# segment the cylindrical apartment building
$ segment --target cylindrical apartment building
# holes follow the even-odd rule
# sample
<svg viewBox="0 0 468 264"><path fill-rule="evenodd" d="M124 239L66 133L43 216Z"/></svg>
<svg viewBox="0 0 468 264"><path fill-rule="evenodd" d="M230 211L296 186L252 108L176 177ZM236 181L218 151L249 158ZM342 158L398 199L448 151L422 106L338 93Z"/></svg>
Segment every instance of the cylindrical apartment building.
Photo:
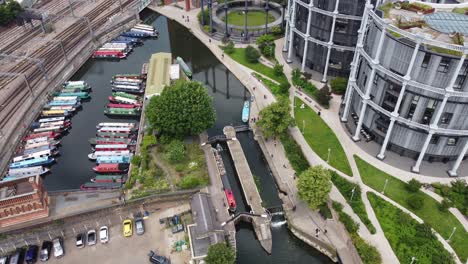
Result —
<svg viewBox="0 0 468 264"><path fill-rule="evenodd" d="M352 132L354 140L359 140L361 136L373 139L382 145L377 157L383 160L386 151L390 150L416 160L412 172L419 172L422 160L447 162L455 161L448 173L456 177L458 168L467 153L468 147L468 82L466 82L468 71L468 61L465 61L468 51L468 46L454 44L463 42L463 35L452 33L461 28L467 30L461 34L468 34L468 28L458 23L468 23L468 16L456 14L446 10L431 10L432 14L423 15L415 12L395 8L376 14L371 5L366 5L358 39L347 91L344 98L341 118Z"/></svg>
<svg viewBox="0 0 468 264"><path fill-rule="evenodd" d="M283 51L287 52L287 61L290 63L294 60L301 64L301 71L308 69L312 70L321 74L321 80L326 83L328 76L341 76L348 77L350 70L350 65L352 61L362 14L365 6L366 0L289 0L286 14L287 22L285 33L285 39Z"/></svg>

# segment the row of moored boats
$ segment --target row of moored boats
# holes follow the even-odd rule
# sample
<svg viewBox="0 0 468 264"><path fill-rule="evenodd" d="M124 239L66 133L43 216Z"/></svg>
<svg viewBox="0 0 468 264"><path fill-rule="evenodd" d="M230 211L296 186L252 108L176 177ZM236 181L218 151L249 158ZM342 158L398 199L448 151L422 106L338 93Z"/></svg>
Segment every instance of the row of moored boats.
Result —
<svg viewBox="0 0 468 264"><path fill-rule="evenodd" d="M49 167L56 161L56 156L59 155L59 149L60 143L59 138L71 129L71 117L77 110L82 107L82 101L90 98L89 94L92 88L83 81L69 81L64 83L60 90L54 93L52 99L48 103L44 105L39 117L36 121L32 123L28 133L23 139L21 146L17 149L16 154L9 166L9 170L6 176L2 178L2 182L20 178L38 175L42 175L50 171Z"/></svg>
<svg viewBox="0 0 468 264"><path fill-rule="evenodd" d="M143 24L137 24L128 31L124 32L120 36L105 44L92 54L92 58L114 58L119 59L126 58L133 50L135 46L142 45L144 39L158 37L159 33L155 28L149 25Z"/></svg>
<svg viewBox="0 0 468 264"><path fill-rule="evenodd" d="M113 76L111 81L112 95L108 97L109 101L104 112L107 116L118 116L137 117L141 115L142 105L142 95L145 91L145 79L139 74L121 74Z"/></svg>

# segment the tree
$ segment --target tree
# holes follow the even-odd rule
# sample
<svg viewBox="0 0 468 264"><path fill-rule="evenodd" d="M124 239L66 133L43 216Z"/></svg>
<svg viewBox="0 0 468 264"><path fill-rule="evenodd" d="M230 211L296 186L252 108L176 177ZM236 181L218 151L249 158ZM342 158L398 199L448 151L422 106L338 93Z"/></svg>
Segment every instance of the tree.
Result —
<svg viewBox="0 0 468 264"><path fill-rule="evenodd" d="M250 45L246 47L245 52L245 58L248 62L253 63L257 63L261 55L260 54L257 49L256 49L252 46Z"/></svg>
<svg viewBox="0 0 468 264"><path fill-rule="evenodd" d="M212 245L208 248L208 252L207 255L204 260L206 264L234 264L236 256L234 250L225 243L219 243L217 244Z"/></svg>
<svg viewBox="0 0 468 264"><path fill-rule="evenodd" d="M329 171L322 166L318 165L320 166L315 166L308 169L301 174L300 174L298 182L298 189L299 197L307 203L311 209L316 209L320 205L327 201L329 192L330 192L332 186L331 181L331 176Z"/></svg>
<svg viewBox="0 0 468 264"><path fill-rule="evenodd" d="M279 62L276 62L273 69L274 73L275 76L279 76L283 75L283 70L284 66L283 65L278 63Z"/></svg>
<svg viewBox="0 0 468 264"><path fill-rule="evenodd" d="M337 77L333 79L332 79L330 83L331 89L333 93L338 94L342 94L346 91L347 85L347 79L342 77Z"/></svg>
<svg viewBox="0 0 468 264"><path fill-rule="evenodd" d="M257 43L259 49L265 57L270 58L274 57L275 45L273 36L268 34L265 34L256 39L256 45Z"/></svg>
<svg viewBox="0 0 468 264"><path fill-rule="evenodd" d="M329 102L331 99L329 87L326 84L325 86L316 92L316 96L317 102L321 105L325 107L327 107L329 106Z"/></svg>
<svg viewBox="0 0 468 264"><path fill-rule="evenodd" d="M418 181L415 179L411 179L405 187L406 187L406 188L409 192L413 192L413 193L418 191L421 188L422 184Z"/></svg>
<svg viewBox="0 0 468 264"><path fill-rule="evenodd" d="M235 46L233 41L229 41L223 48L224 52L228 54L230 54L234 53L235 49L234 50Z"/></svg>
<svg viewBox="0 0 468 264"><path fill-rule="evenodd" d="M260 118L257 124L261 129L263 134L266 138L279 135L286 131L288 127L294 124L294 119L290 115L291 108L287 99L280 99L280 100L266 107L260 111Z"/></svg>
<svg viewBox="0 0 468 264"><path fill-rule="evenodd" d="M424 199L419 195L415 194L411 196L407 199L407 204L413 209L417 210L421 209L424 205Z"/></svg>
<svg viewBox="0 0 468 264"><path fill-rule="evenodd" d="M190 81L178 81L173 85L166 87L160 96L153 96L150 101L145 111L145 113L151 127L155 129L160 133L173 137L183 137L189 135L197 135L213 125L216 119L216 114L213 105L212 99L208 94L206 90L200 82Z"/></svg>
<svg viewBox="0 0 468 264"><path fill-rule="evenodd" d="M166 148L166 153L165 153L167 158L171 163L175 163L179 162L183 160L185 156L185 147L183 143L179 140L173 140Z"/></svg>

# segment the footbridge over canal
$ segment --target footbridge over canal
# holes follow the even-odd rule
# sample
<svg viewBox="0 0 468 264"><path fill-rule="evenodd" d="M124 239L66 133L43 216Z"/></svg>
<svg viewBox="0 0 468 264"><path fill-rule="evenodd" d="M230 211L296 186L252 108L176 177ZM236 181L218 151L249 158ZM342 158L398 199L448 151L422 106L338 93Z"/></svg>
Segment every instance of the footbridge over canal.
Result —
<svg viewBox="0 0 468 264"><path fill-rule="evenodd" d="M262 199L255 184L254 179L240 143L236 137L236 129L232 126L225 126L223 131L227 139L227 144L233 161L239 178L247 205L250 209L250 213L242 215L243 220L246 221L251 222L254 229L255 233L263 248L270 254L272 249L272 236L270 226L270 218L264 216L268 214L262 205Z"/></svg>

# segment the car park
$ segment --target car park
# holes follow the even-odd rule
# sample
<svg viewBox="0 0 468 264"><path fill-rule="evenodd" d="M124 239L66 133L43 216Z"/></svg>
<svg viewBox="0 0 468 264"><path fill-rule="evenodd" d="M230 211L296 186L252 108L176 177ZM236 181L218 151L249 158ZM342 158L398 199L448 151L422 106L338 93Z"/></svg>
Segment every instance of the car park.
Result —
<svg viewBox="0 0 468 264"><path fill-rule="evenodd" d="M76 242L75 244L77 248L83 248L85 245L85 235L82 233L80 233L76 235Z"/></svg>
<svg viewBox="0 0 468 264"><path fill-rule="evenodd" d="M89 230L87 233L87 244L88 246L95 245L96 243L96 232L93 228L93 230Z"/></svg>
<svg viewBox="0 0 468 264"><path fill-rule="evenodd" d="M145 230L144 227L144 223L142 218L138 218L136 219L135 220L135 227L136 233L137 235L141 235L144 234Z"/></svg>
<svg viewBox="0 0 468 264"><path fill-rule="evenodd" d="M102 226L100 229L99 234L99 238L101 243L107 243L109 240L109 230L107 226Z"/></svg>
<svg viewBox="0 0 468 264"><path fill-rule="evenodd" d="M38 250L38 246L36 245L33 245L29 246L26 252L25 261L28 264L36 263L37 259Z"/></svg>
<svg viewBox="0 0 468 264"><path fill-rule="evenodd" d="M127 219L123 221L123 233L124 237L128 237L132 236L133 231L132 230L133 226L132 228L132 221L131 219Z"/></svg>
<svg viewBox="0 0 468 264"><path fill-rule="evenodd" d="M53 244L54 256L56 258L62 258L60 257L64 256L64 252L63 241L61 237L58 237L53 240Z"/></svg>
<svg viewBox="0 0 468 264"><path fill-rule="evenodd" d="M48 260L49 260L51 251L52 249L52 242L48 241L43 241L40 252L40 257L39 255L40 260L44 262Z"/></svg>

